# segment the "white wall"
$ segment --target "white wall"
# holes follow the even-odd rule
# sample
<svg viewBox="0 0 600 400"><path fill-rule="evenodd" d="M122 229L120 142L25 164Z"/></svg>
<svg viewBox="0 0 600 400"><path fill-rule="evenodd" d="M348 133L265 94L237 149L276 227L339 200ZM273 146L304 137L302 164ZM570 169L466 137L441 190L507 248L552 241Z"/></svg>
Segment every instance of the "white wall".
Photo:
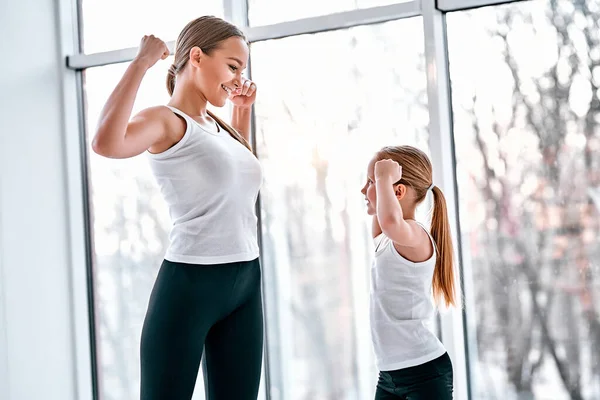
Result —
<svg viewBox="0 0 600 400"><path fill-rule="evenodd" d="M69 213L65 149L63 142L63 88L64 61L59 47L58 0L1 0L0 5L0 157L0 400L69 400L77 398L74 338L71 305L70 261L72 253L69 244Z"/></svg>

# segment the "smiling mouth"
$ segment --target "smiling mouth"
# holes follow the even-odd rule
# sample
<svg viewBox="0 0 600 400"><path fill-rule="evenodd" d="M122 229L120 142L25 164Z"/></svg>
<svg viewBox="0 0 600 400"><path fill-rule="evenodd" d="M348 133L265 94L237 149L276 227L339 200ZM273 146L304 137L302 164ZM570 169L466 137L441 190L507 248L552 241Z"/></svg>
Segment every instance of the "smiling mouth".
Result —
<svg viewBox="0 0 600 400"><path fill-rule="evenodd" d="M230 95L232 91L233 90L228 87L222 84L221 86L224 91L229 95Z"/></svg>

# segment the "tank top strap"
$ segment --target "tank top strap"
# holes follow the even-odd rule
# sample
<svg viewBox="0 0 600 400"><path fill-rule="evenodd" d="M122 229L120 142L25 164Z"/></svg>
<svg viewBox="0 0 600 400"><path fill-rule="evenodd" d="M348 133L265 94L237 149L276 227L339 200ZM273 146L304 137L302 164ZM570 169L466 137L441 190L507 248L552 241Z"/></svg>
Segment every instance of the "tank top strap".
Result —
<svg viewBox="0 0 600 400"><path fill-rule="evenodd" d="M165 107L166 107L172 111L172 112L181 117L188 123L192 122L191 119L192 121L191 117L186 114L182 111L174 107L166 105Z"/></svg>
<svg viewBox="0 0 600 400"><path fill-rule="evenodd" d="M437 245L435 241L429 231L423 224L418 221L414 220L426 233L428 236L431 242L435 252L438 253Z"/></svg>
<svg viewBox="0 0 600 400"><path fill-rule="evenodd" d="M388 244L390 240L387 237L384 233L380 233L377 237L374 238L375 252L376 253L377 253L382 249L384 248L386 244Z"/></svg>

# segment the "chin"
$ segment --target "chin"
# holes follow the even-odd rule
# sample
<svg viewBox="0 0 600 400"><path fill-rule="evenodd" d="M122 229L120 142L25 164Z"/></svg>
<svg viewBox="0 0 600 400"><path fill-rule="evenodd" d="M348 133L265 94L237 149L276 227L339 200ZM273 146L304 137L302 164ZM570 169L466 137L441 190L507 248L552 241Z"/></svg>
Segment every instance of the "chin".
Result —
<svg viewBox="0 0 600 400"><path fill-rule="evenodd" d="M215 99L207 99L208 103L210 103L212 106L220 108L225 106L226 102L227 102L227 98L219 98Z"/></svg>

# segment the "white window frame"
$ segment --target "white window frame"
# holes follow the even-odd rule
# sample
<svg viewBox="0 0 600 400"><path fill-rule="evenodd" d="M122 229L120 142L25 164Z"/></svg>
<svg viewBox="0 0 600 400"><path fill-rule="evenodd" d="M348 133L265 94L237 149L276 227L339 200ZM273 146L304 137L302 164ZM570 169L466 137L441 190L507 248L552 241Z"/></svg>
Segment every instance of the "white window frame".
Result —
<svg viewBox="0 0 600 400"><path fill-rule="evenodd" d="M75 393L78 399L83 400L98 399L98 394L95 355L95 344L93 326L94 319L92 273L90 260L92 256L90 218L87 185L87 164L85 150L85 120L83 104L82 70L64 68L60 78L63 84L63 116L64 127L63 140L66 155L69 214L69 230L71 275L70 279L73 320L73 333L76 379ZM71 55L80 53L79 1L75 0L57 0L57 15L61 45L61 54L68 60Z"/></svg>

